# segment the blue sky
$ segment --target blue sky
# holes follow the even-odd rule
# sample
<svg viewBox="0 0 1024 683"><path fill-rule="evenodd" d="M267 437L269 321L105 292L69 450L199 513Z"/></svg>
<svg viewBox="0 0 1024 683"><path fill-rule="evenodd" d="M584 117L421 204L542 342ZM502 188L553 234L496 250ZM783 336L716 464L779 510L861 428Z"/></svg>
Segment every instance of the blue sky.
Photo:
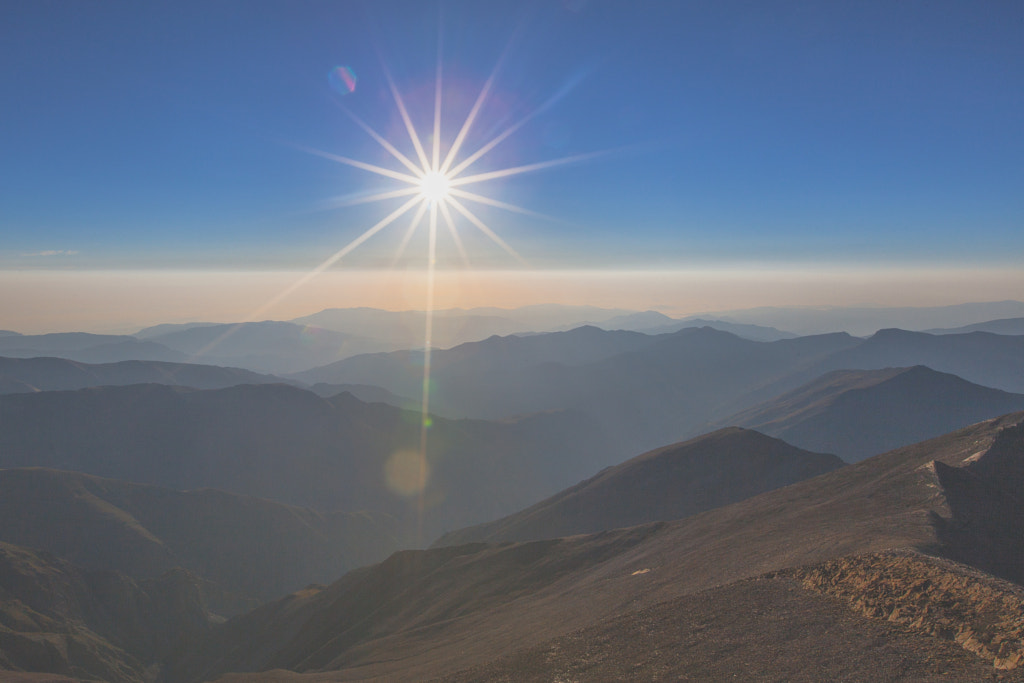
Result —
<svg viewBox="0 0 1024 683"><path fill-rule="evenodd" d="M1018 267L1024 257L1024 4L1017 2L639 2L584 0L534 2L37 2L4 3L0 25L0 245L0 269L81 269L301 270L311 268L378 220L400 202L324 210L332 198L390 188L389 181L302 151L310 148L401 169L338 105L344 105L410 155L414 154L387 88L383 65L390 69L422 133L429 129L439 30L443 38L445 141L450 143L484 81L494 72L495 87L465 145L468 152L525 115L549 105L474 167L480 172L593 152L606 152L586 161L484 184L472 189L550 216L543 220L480 206L479 215L537 268L666 269L754 263L770 266ZM344 261L347 267L372 268L390 261L403 228L397 224ZM515 266L503 252L463 223L466 244L478 268ZM343 96L331 89L327 73L342 64L357 74L356 91ZM456 263L442 245L442 266Z"/></svg>

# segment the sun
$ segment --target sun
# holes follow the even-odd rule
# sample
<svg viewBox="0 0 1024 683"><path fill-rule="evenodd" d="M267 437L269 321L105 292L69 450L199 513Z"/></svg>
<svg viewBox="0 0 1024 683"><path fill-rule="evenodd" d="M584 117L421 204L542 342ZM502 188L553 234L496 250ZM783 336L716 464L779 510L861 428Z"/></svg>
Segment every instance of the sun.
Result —
<svg viewBox="0 0 1024 683"><path fill-rule="evenodd" d="M450 179L444 174L438 171L430 171L423 176L419 182L419 194L426 201L434 203L443 202L451 199L451 187Z"/></svg>

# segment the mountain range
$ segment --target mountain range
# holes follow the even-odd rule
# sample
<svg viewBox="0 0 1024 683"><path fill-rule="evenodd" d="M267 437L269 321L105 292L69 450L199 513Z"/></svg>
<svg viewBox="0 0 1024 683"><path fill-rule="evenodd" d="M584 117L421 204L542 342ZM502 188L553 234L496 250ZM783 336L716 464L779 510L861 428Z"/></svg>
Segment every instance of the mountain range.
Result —
<svg viewBox="0 0 1024 683"><path fill-rule="evenodd" d="M0 357L0 681L142 683L371 681L732 680L1024 680L1024 411L1024 362L1024 340L1007 314L928 333L882 328L864 340L844 333L797 337L757 322L669 318L660 313L564 306L441 312L441 338L466 342L432 352L430 415L419 412L425 354L407 350L351 354L422 333L423 314L353 309L326 311L299 322L160 325L133 336L0 333L0 348L31 356L34 348L101 359L124 353L178 358L94 364L62 357ZM908 323L1011 311L1016 301L919 312ZM199 358L288 372L287 378L230 367L179 362Z"/></svg>
<svg viewBox="0 0 1024 683"><path fill-rule="evenodd" d="M941 372L955 374L971 383L1024 394L1024 337L976 333L942 336L885 329L865 341L842 333L757 343L713 328L687 328L671 334L651 335L586 327L565 332L521 337L496 337L433 353L431 410L444 416L495 419L547 410L571 409L588 415L596 422L607 427L616 457L602 464L614 464L641 451L697 435L711 425L724 426L731 416L792 391L831 371L850 369L868 370L924 365ZM374 384L400 396L416 396L422 379L422 352L406 351L353 357L293 376L303 382ZM978 414L979 420L1012 409L1008 403L1005 409ZM965 423L944 423L929 436ZM857 458L878 452L861 450L849 454ZM908 442L883 440L883 446ZM924 434L907 432L910 439Z"/></svg>
<svg viewBox="0 0 1024 683"><path fill-rule="evenodd" d="M4 531L29 544L54 535L53 551L77 556L77 562L0 540L0 661L7 668L121 682L396 680L517 680L765 677L796 680L849 677L945 680L1020 679L1024 670L1024 588L1024 512L1018 494L1024 479L1024 413L1014 413L847 466L747 430L728 429L626 462L534 508L532 515L560 525L559 507L590 533L540 540L452 545L397 552L381 563L352 570L330 585L311 585L222 623L210 614L209 598L218 596L215 581L178 566L163 573L162 552L202 566L207 576L236 563L264 543L306 554L304 535L270 520L287 507L215 492L181 493L40 468L0 472L5 519L22 520ZM270 505L263 527L269 541L242 537L235 525ZM661 490L696 505L675 521L645 521L681 513ZM517 527L525 540L561 530L542 524ZM70 519L81 519L80 538L57 530ZM287 516L309 526L316 513L291 509ZM252 569L272 565L276 554L265 550ZM130 566L146 557L157 560L143 570ZM107 557L108 567L94 568L96 554ZM735 503L719 495L736 485ZM47 513L45 500L66 501Z"/></svg>
<svg viewBox="0 0 1024 683"><path fill-rule="evenodd" d="M0 394L6 394L79 389L102 386L121 386L133 384L150 383L205 389L224 388L241 384L280 383L286 381L276 376L263 375L243 369L182 363L172 363L153 361L123 361L114 363L88 364L61 358L44 357L26 358L0 358Z"/></svg>
<svg viewBox="0 0 1024 683"><path fill-rule="evenodd" d="M1024 413L1015 413L685 519L567 538L495 545L478 543L399 553L380 564L352 572L333 584L272 603L214 629L201 647L174 667L172 680L199 681L236 671L222 681L425 680L520 680L532 680L624 678L749 677L757 672L775 679L816 680L851 676L878 679L975 680L1002 672L1010 680L1020 679L1024 565L1024 513L1018 497L1024 474Z"/></svg>
<svg viewBox="0 0 1024 683"><path fill-rule="evenodd" d="M0 468L47 467L177 489L215 488L329 512L370 510L396 519L396 535L405 543L510 513L568 485L598 468L604 449L599 432L585 417L569 412L546 413L506 422L432 419L424 469L419 469L420 415L380 403L367 404L346 393L326 399L305 390L282 384L241 385L215 390L146 384L0 396Z"/></svg>
<svg viewBox="0 0 1024 683"><path fill-rule="evenodd" d="M717 312L706 316L733 322L773 326L801 335L818 334L843 330L857 336L869 336L882 329L897 327L914 331L956 328L996 320L1024 316L1024 302L1011 300L993 302L974 302L943 306L921 307L853 306L805 307L765 307Z"/></svg>
<svg viewBox="0 0 1024 683"><path fill-rule="evenodd" d="M880 370L839 370L828 373L807 384L745 411L721 420L716 424L744 426L777 437L799 447L838 455L848 462L855 462L870 456L913 443L995 416L1024 409L1024 394L1015 394L976 385L951 374L941 373L924 366L909 368L888 368Z"/></svg>
<svg viewBox="0 0 1024 683"><path fill-rule="evenodd" d="M153 579L177 567L185 569L203 581L202 591L207 604L218 613L229 616L308 585L333 579L349 569L383 559L397 546L393 519L367 513L324 513L212 489L181 491L43 468L0 470L0 542L38 549L62 558L88 570L118 571L135 579Z"/></svg>
<svg viewBox="0 0 1024 683"><path fill-rule="evenodd" d="M11 331L0 334L0 356L17 357L52 356L90 363L142 360L203 362L277 374L303 371L359 354L422 348L426 319L424 311L389 311L368 308L328 309L292 320L230 323L199 322L157 325L141 329L133 335L103 335L78 332L26 335ZM623 330L659 335L694 327L709 327L755 341L775 341L799 336L788 329L807 335L844 331L866 336L895 325L942 334L978 331L1020 335L1024 330L1020 323L1024 309L1020 302L1001 302L926 309L768 309L699 315L676 319L655 311L632 311L584 306L529 306L516 309L481 308L434 311L432 346L445 349L495 336L530 335L564 331L587 325L610 331ZM948 323L940 329L928 323ZM809 325L799 322L812 319L819 321ZM795 323L791 329L779 321Z"/></svg>
<svg viewBox="0 0 1024 683"><path fill-rule="evenodd" d="M435 547L470 543L536 540L591 533L652 522L678 519L716 508L840 468L845 464L837 456L808 452L757 432L733 427L716 431L683 443L670 445L635 457L619 465L607 468L596 475L524 510L498 520L444 535L435 543Z"/></svg>

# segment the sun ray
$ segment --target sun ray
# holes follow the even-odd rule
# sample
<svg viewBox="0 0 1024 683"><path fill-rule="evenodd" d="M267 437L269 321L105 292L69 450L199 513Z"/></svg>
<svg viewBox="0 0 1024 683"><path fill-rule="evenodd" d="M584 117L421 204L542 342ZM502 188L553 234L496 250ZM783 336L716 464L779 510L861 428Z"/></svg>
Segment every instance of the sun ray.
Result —
<svg viewBox="0 0 1024 683"><path fill-rule="evenodd" d="M432 144L432 163L429 169L434 172L438 172L439 168L440 152L442 91L442 36L439 30L435 86L433 135Z"/></svg>
<svg viewBox="0 0 1024 683"><path fill-rule="evenodd" d="M485 145L464 160L449 172L452 176L456 176L511 135L529 120L533 116L531 115L501 133Z"/></svg>
<svg viewBox="0 0 1024 683"><path fill-rule="evenodd" d="M577 155L531 164L468 176L450 179L450 185L454 187L468 184L512 176L578 162L604 155L606 151L595 152Z"/></svg>
<svg viewBox="0 0 1024 683"><path fill-rule="evenodd" d="M464 265L468 268L470 265L468 254L466 250L453 220L448 206L448 202L442 202L439 204L441 213L443 217L457 249L460 255Z"/></svg>
<svg viewBox="0 0 1024 683"><path fill-rule="evenodd" d="M430 422L429 408L434 304L434 295L436 256L437 218L438 211L437 202L431 202L430 207L427 273L424 357L424 363L421 400L421 415L419 457L420 475L418 480L425 482L427 471L427 439ZM419 517L422 524L425 487L420 489L418 502Z"/></svg>
<svg viewBox="0 0 1024 683"><path fill-rule="evenodd" d="M453 197L449 197L447 201L468 220L498 245L524 265L528 265L521 255L520 255L510 246L468 209Z"/></svg>
<svg viewBox="0 0 1024 683"><path fill-rule="evenodd" d="M448 175L448 169L458 153L481 108L482 107L493 84L496 74L492 73L483 87L446 156L444 163L440 169L442 173Z"/></svg>
<svg viewBox="0 0 1024 683"><path fill-rule="evenodd" d="M426 201L422 201L400 242L398 246L390 267L394 269L419 225L427 208L429 203Z"/></svg>
<svg viewBox="0 0 1024 683"><path fill-rule="evenodd" d="M328 203L330 208L341 208L391 199L405 197L420 192L419 188L415 187L410 187L366 196L347 199L341 199Z"/></svg>
<svg viewBox="0 0 1024 683"><path fill-rule="evenodd" d="M413 184L420 182L420 178L382 167L326 152L312 148L299 146L300 149L314 155L390 178Z"/></svg>
<svg viewBox="0 0 1024 683"><path fill-rule="evenodd" d="M411 199L335 253L248 316L247 320L251 321L260 316L277 303L343 258L374 235L409 211L421 198L417 196Z"/></svg>
<svg viewBox="0 0 1024 683"><path fill-rule="evenodd" d="M389 71L385 67L385 73L391 92L409 135L422 165L423 169L429 169L429 162L418 135L413 125L407 109Z"/></svg>
<svg viewBox="0 0 1024 683"><path fill-rule="evenodd" d="M423 169L417 166L382 136L347 108L339 104L339 108L367 133L397 160L409 169L420 178L424 173Z"/></svg>
<svg viewBox="0 0 1024 683"><path fill-rule="evenodd" d="M563 87L539 107L511 126L507 128L478 150L461 162L450 172L451 176L456 176L482 157L503 141L520 129L527 123L549 109L560 100L577 84L579 79L575 79Z"/></svg>
<svg viewBox="0 0 1024 683"><path fill-rule="evenodd" d="M481 195L456 188L448 188L448 194L459 197L464 199L521 214L553 221L557 219L553 217L529 210L519 206L503 202Z"/></svg>

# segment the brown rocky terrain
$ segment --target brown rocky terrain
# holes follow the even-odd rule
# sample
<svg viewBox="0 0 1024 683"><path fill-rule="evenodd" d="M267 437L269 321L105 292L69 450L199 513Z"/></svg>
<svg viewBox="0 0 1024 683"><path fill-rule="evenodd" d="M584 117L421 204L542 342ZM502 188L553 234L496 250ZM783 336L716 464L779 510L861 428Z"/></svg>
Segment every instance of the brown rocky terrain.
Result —
<svg viewBox="0 0 1024 683"><path fill-rule="evenodd" d="M997 670L1018 669L1024 661L1024 588L958 564L912 553L876 553L832 560L813 567L802 567L784 572L800 581L805 588L838 598L857 613L894 623L909 629L954 642L988 662Z"/></svg>
<svg viewBox="0 0 1024 683"><path fill-rule="evenodd" d="M174 570L156 578L136 581L116 572L86 570L49 555L0 542L0 668L10 672L48 672L75 679L113 683L145 683L159 674L159 663L193 648L211 625L202 597L199 579L183 570ZM35 681L66 680L59 677L30 677L21 673L10 673L0 680Z"/></svg>
<svg viewBox="0 0 1024 683"><path fill-rule="evenodd" d="M207 680L236 671L224 680L424 680L446 676L466 680L582 680L723 677L727 674L758 680L938 680L1021 679L1022 669L1012 667L1017 624L1011 617L1020 591L1007 580L1018 576L1024 556L1017 519L998 513L1021 508L1017 499L1024 462L1024 413L972 425L955 433L878 456L849 467L682 520L554 540L493 545L469 545L399 553L379 565L353 572L334 584L265 607L219 627L200 650L173 672L176 680ZM593 670L563 668L589 661L580 654L588 643L604 651ZM688 657L660 654L671 642L684 643ZM641 626L646 614L659 625L647 641ZM569 654L548 657L553 643ZM863 596L866 609L848 596ZM700 614L710 626L700 633ZM914 626L923 611L931 616Z"/></svg>

